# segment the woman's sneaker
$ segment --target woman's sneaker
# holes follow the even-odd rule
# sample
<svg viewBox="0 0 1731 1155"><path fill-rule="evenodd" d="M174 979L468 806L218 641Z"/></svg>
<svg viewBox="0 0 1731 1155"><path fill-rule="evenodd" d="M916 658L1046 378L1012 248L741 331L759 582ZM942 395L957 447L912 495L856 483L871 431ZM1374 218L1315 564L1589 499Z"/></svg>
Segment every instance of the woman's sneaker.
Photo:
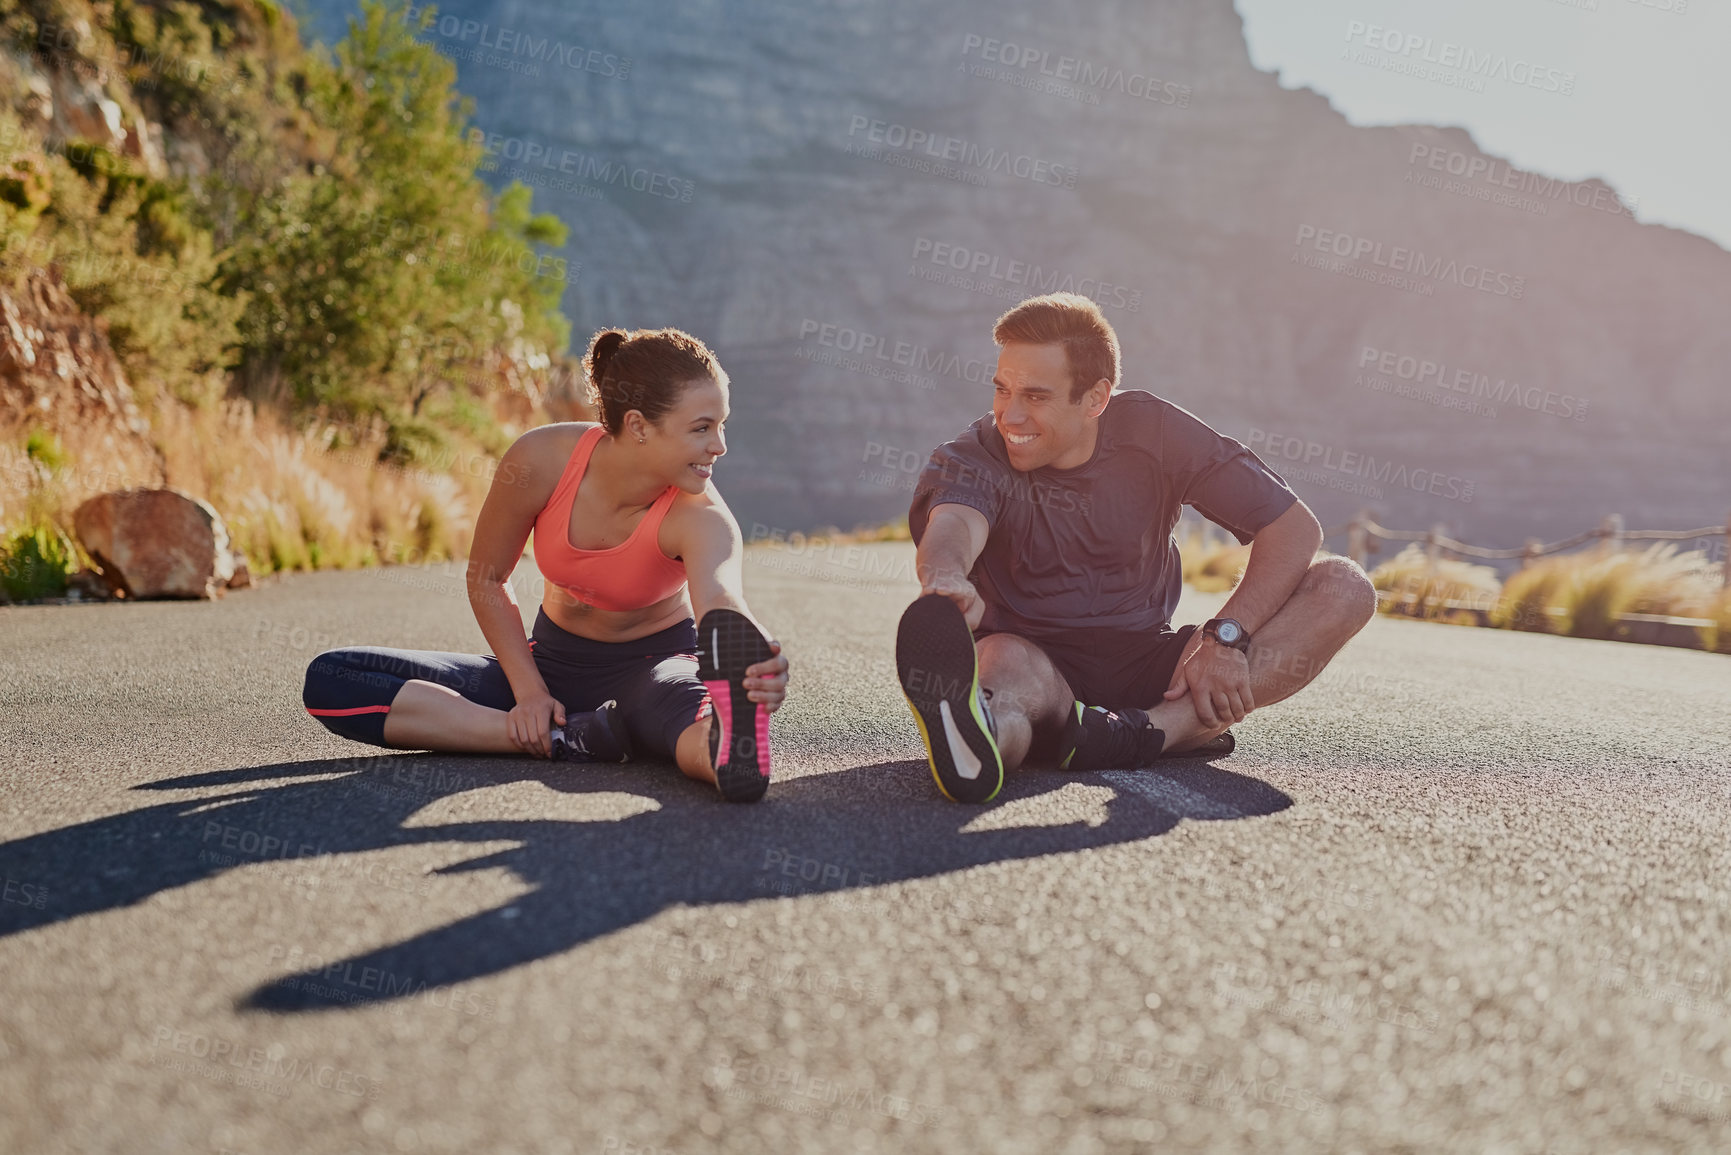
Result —
<svg viewBox="0 0 1731 1155"><path fill-rule="evenodd" d="M747 617L731 609L714 609L705 614L698 626L698 676L708 690L715 710L710 730L710 754L720 792L730 802L754 802L765 794L771 775L769 714L757 703L751 701L743 683L748 667L775 657L766 638Z"/></svg>
<svg viewBox="0 0 1731 1155"><path fill-rule="evenodd" d="M978 665L973 636L960 609L946 596L931 594L920 597L905 610L898 629L896 652L898 679L921 732L934 778L945 796L957 802L983 803L995 796L1003 784L1004 772L991 716L978 681Z"/></svg>
<svg viewBox="0 0 1731 1155"><path fill-rule="evenodd" d="M569 714L564 728L554 727L550 734L552 760L580 762L624 762L630 758L630 743L617 701L609 700L593 711Z"/></svg>

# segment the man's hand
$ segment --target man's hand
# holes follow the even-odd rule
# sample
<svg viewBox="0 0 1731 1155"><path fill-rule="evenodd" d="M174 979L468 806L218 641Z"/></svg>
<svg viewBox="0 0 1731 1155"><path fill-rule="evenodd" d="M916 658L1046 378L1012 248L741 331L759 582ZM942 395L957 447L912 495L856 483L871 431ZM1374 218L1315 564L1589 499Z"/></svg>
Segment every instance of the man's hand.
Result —
<svg viewBox="0 0 1731 1155"><path fill-rule="evenodd" d="M984 604L975 587L964 573L945 570L922 575L921 594L939 594L952 600L963 613L968 626L972 629L977 628L983 618Z"/></svg>
<svg viewBox="0 0 1731 1155"><path fill-rule="evenodd" d="M518 702L507 715L508 734L512 742L525 752L543 758L551 758L550 723L562 727L567 720L564 706L549 693L543 692Z"/></svg>
<svg viewBox="0 0 1731 1155"><path fill-rule="evenodd" d="M1255 708L1250 682L1249 662L1245 653L1217 643L1197 629L1185 646L1164 699L1170 701L1191 695L1193 708L1199 720L1210 729L1240 722Z"/></svg>
<svg viewBox="0 0 1731 1155"><path fill-rule="evenodd" d="M771 640L769 644L775 657L748 667L743 684L747 690L749 700L761 704L766 713L773 713L785 699L789 665L778 642Z"/></svg>

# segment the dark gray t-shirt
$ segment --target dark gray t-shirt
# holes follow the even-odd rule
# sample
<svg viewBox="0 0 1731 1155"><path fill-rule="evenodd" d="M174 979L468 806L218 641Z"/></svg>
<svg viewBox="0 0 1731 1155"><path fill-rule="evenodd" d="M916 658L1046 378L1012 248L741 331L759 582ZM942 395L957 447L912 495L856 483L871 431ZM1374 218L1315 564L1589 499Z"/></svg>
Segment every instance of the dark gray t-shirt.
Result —
<svg viewBox="0 0 1731 1155"><path fill-rule="evenodd" d="M1172 533L1185 504L1246 542L1298 500L1285 483L1242 443L1219 434L1185 410L1142 390L1115 392L1100 419L1096 448L1089 462L1071 469L1045 467L1021 473L1010 467L1003 438L989 414L935 451L918 479L908 522L915 542L921 539L933 506L957 503L981 511L991 526L986 545L970 576L987 606L982 628L1039 636L1084 626L1156 631L1168 625L1181 593L1181 562Z"/></svg>

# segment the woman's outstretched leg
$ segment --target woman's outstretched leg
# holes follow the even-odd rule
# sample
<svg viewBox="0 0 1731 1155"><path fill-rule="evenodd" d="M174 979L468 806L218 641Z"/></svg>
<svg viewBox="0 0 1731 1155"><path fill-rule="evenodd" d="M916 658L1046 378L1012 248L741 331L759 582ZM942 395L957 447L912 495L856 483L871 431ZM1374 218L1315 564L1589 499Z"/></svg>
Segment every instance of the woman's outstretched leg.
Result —
<svg viewBox="0 0 1731 1155"><path fill-rule="evenodd" d="M497 659L486 655L389 649L381 647L351 647L322 653L309 664L302 698L308 712L335 734L382 747L480 753L520 753L509 737L505 717L516 701Z"/></svg>

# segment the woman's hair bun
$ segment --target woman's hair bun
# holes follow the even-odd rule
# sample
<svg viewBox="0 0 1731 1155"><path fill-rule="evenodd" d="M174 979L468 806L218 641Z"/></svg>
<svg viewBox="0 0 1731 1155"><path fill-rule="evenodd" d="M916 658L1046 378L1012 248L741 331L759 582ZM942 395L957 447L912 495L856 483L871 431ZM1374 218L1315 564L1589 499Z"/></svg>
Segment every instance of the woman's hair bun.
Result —
<svg viewBox="0 0 1731 1155"><path fill-rule="evenodd" d="M619 349L627 340L627 333L616 329L606 329L597 333L592 340L587 354L585 364L590 381L595 388L599 389L608 364Z"/></svg>

